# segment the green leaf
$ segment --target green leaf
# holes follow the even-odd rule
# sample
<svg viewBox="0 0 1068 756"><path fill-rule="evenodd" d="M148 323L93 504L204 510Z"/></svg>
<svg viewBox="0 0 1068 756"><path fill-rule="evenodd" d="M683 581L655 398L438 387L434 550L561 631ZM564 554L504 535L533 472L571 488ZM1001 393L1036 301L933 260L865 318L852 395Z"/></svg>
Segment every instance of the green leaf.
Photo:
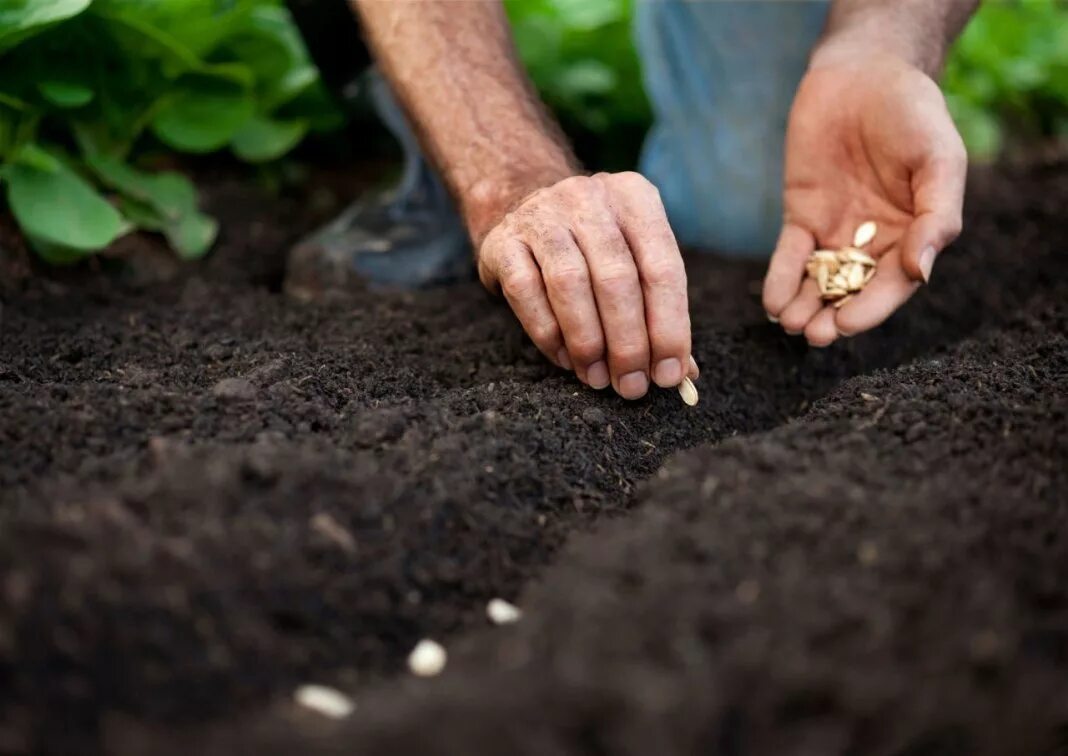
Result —
<svg viewBox="0 0 1068 756"><path fill-rule="evenodd" d="M77 108L85 105L92 101L94 93L90 87L76 82L56 80L47 80L38 82L37 87L42 96L49 102L61 108Z"/></svg>
<svg viewBox="0 0 1068 756"><path fill-rule="evenodd" d="M128 228L118 211L89 184L72 170L60 163L58 169L50 172L31 165L12 163L4 168L9 207L26 235L44 243L86 252L104 249Z"/></svg>
<svg viewBox="0 0 1068 756"><path fill-rule="evenodd" d="M68 265L83 259L91 254L85 251L64 246L45 241L31 236L27 236L30 245L38 256L46 262L53 265Z"/></svg>
<svg viewBox="0 0 1068 756"><path fill-rule="evenodd" d="M105 184L123 194L121 205L127 218L140 228L162 232L179 255L187 259L200 257L210 249L217 235L218 223L198 210L195 189L189 180L177 173L149 174L135 169L113 157L101 155L90 155L85 158L88 165Z"/></svg>
<svg viewBox="0 0 1068 756"><path fill-rule="evenodd" d="M176 149L197 153L210 152L229 144L253 114L253 102L248 90L217 78L193 77L163 105L151 124L152 131L162 142Z"/></svg>
<svg viewBox="0 0 1068 756"><path fill-rule="evenodd" d="M274 160L288 152L301 140L308 130L308 124L304 121L278 121L258 116L249 120L235 136L232 145L234 152L243 160L254 163Z"/></svg>
<svg viewBox="0 0 1068 756"><path fill-rule="evenodd" d="M11 158L12 163L35 169L47 173L56 173L64 169L63 163L51 153L35 144L29 143L21 147Z"/></svg>
<svg viewBox="0 0 1068 756"><path fill-rule="evenodd" d="M54 24L77 15L89 7L91 0L3 0L0 4L0 52L11 48L33 35L42 31Z"/></svg>
<svg viewBox="0 0 1068 756"><path fill-rule="evenodd" d="M167 225L163 230L166 237L173 248L184 259L196 259L202 257L211 247L214 243L218 233L218 223L214 219L199 213L193 213L182 217L177 223Z"/></svg>

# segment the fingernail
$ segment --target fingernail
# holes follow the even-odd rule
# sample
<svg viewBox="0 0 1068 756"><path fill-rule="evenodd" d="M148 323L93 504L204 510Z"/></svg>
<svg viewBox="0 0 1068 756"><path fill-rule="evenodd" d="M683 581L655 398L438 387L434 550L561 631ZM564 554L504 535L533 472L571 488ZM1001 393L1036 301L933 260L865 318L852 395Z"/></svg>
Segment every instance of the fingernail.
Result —
<svg viewBox="0 0 1068 756"><path fill-rule="evenodd" d="M767 319L772 323L779 323L779 319L769 313L767 313Z"/></svg>
<svg viewBox="0 0 1068 756"><path fill-rule="evenodd" d="M919 266L925 283L929 282L936 254L936 249L932 246L927 246L921 251L919 259Z"/></svg>
<svg viewBox="0 0 1068 756"><path fill-rule="evenodd" d="M678 386L681 382L683 377L681 362L675 358L668 358L660 361L655 367L653 375L656 383L660 386L666 388Z"/></svg>
<svg viewBox="0 0 1068 756"><path fill-rule="evenodd" d="M602 389L606 387L610 384L610 379L608 370L606 365L603 361L599 361L590 366L587 370L587 381L591 387L598 389Z"/></svg>
<svg viewBox="0 0 1068 756"><path fill-rule="evenodd" d="M619 380L619 392L622 397L628 399L637 399L644 395L648 389L648 379L645 373L640 371L636 371L623 375Z"/></svg>
<svg viewBox="0 0 1068 756"><path fill-rule="evenodd" d="M557 360L559 365L566 370L571 370L573 366L566 348L561 346L557 354Z"/></svg>
<svg viewBox="0 0 1068 756"><path fill-rule="evenodd" d="M695 379L699 377L700 373L700 370L695 360L691 354L689 361L692 375L691 377Z"/></svg>

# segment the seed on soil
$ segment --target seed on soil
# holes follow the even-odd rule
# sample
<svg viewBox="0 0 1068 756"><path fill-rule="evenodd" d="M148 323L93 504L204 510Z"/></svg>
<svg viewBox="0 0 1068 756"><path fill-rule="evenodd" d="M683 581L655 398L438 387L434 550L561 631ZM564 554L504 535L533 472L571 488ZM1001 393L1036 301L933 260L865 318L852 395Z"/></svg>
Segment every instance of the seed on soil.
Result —
<svg viewBox="0 0 1068 756"><path fill-rule="evenodd" d="M521 618L522 614L521 610L514 605L500 598L494 598L488 602L486 609L487 616L491 622L498 625L509 624L516 622Z"/></svg>
<svg viewBox="0 0 1068 756"><path fill-rule="evenodd" d="M877 224L873 221L867 221L857 228L854 237L853 246L858 248L863 247L870 243L876 235L877 231Z"/></svg>
<svg viewBox="0 0 1068 756"><path fill-rule="evenodd" d="M295 701L300 705L332 719L342 719L349 716L355 709L355 703L347 696L333 688L312 684L299 686L294 695Z"/></svg>
<svg viewBox="0 0 1068 756"><path fill-rule="evenodd" d="M692 407L698 404L699 398L697 390L694 384L690 378L686 375L683 379L678 388L680 395L685 403Z"/></svg>
<svg viewBox="0 0 1068 756"><path fill-rule="evenodd" d="M423 639L417 644L408 657L408 665L411 672L419 677L432 677L438 675L444 670L447 660L446 650L438 643L429 639Z"/></svg>
<svg viewBox="0 0 1068 756"><path fill-rule="evenodd" d="M814 251L806 262L806 271L809 277L815 279L821 298L836 307L840 307L856 293L862 290L875 274L877 261L859 248L871 243L875 236L877 229L875 222L869 221L860 226L855 233L852 246L845 246L835 251L822 249Z"/></svg>

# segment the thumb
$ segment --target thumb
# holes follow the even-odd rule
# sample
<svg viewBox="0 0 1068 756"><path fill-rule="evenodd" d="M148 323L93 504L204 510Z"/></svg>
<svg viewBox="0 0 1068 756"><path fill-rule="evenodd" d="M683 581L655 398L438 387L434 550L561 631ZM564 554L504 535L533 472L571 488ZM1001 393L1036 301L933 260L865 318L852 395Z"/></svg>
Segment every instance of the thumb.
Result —
<svg viewBox="0 0 1068 756"><path fill-rule="evenodd" d="M959 156L930 163L914 175L916 216L907 229L902 242L902 266L908 278L926 283L930 278L934 262L943 249L957 238L962 228L962 211L966 173L966 158L961 147Z"/></svg>

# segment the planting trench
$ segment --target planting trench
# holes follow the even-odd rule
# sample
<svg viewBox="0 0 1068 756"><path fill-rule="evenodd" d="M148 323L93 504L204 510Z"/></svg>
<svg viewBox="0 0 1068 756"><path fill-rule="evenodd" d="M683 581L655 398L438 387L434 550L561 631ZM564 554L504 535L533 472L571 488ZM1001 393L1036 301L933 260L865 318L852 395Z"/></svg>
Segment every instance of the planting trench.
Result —
<svg viewBox="0 0 1068 756"><path fill-rule="evenodd" d="M0 750L155 752L407 751L549 753L683 753L716 748L725 753L1050 753L1068 730L1068 550L1065 539L1066 241L1068 174L1058 163L980 177L969 205L967 235L937 266L934 283L885 328L824 351L810 350L764 320L754 293L761 266L703 257L689 260L701 404L690 410L669 390L632 404L588 390L541 362L505 309L471 285L417 294L369 294L313 306L294 305L275 291L281 254L305 219L293 201L266 208L224 181L214 195L229 232L214 260L175 281L134 288L97 275L7 286L0 336ZM323 682L353 693L358 711L340 727L295 713L288 704L294 687ZM429 682L398 675L408 650L424 635L442 640L453 652L444 676ZM513 629L485 628L484 605L494 595L519 600L527 613Z"/></svg>

